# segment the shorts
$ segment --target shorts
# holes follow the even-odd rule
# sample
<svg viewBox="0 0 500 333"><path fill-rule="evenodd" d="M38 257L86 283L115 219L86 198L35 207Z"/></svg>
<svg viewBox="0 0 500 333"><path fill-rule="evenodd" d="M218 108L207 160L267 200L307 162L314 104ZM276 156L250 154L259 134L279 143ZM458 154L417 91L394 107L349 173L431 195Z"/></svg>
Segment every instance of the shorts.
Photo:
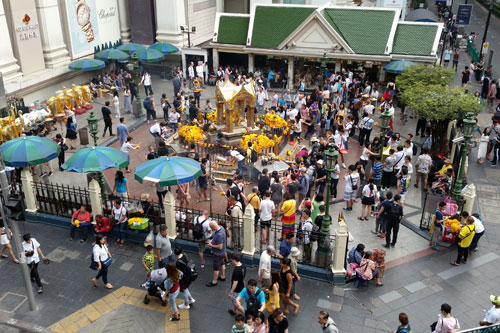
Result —
<svg viewBox="0 0 500 333"><path fill-rule="evenodd" d="M222 256L214 255L213 260L213 270L216 271L220 271L220 269L224 264L224 256Z"/></svg>
<svg viewBox="0 0 500 333"><path fill-rule="evenodd" d="M263 278L261 284L262 289L267 290L265 289L269 289L272 285L272 283L271 278Z"/></svg>
<svg viewBox="0 0 500 333"><path fill-rule="evenodd" d="M236 300L239 295L241 291L239 292L234 291L232 295L232 296L231 300L234 307L236 308L237 304Z"/></svg>
<svg viewBox="0 0 500 333"><path fill-rule="evenodd" d="M10 243L8 238L6 234L5 233L0 235L0 245L6 245Z"/></svg>
<svg viewBox="0 0 500 333"><path fill-rule="evenodd" d="M407 196L408 191L407 191L404 193L400 194L401 197L400 202L403 202L401 203L405 202L406 194Z"/></svg>
<svg viewBox="0 0 500 333"><path fill-rule="evenodd" d="M422 177L425 179L427 179L428 175L428 173L418 172L417 173L417 179L421 179L419 178Z"/></svg>
<svg viewBox="0 0 500 333"><path fill-rule="evenodd" d="M206 242L204 241L198 241L198 253L203 253L205 251L206 247Z"/></svg>
<svg viewBox="0 0 500 333"><path fill-rule="evenodd" d="M364 205L374 205L375 203L375 198L374 196L370 197L363 196L361 203Z"/></svg>
<svg viewBox="0 0 500 333"><path fill-rule="evenodd" d="M208 185L207 181L203 181L199 182L199 188L205 190L207 190L208 186Z"/></svg>
<svg viewBox="0 0 500 333"><path fill-rule="evenodd" d="M270 228L271 224L271 220L267 221L262 221L260 222L261 226L261 228Z"/></svg>
<svg viewBox="0 0 500 333"><path fill-rule="evenodd" d="M344 201L348 201L355 200L356 194L356 192L354 191L345 191L344 194Z"/></svg>

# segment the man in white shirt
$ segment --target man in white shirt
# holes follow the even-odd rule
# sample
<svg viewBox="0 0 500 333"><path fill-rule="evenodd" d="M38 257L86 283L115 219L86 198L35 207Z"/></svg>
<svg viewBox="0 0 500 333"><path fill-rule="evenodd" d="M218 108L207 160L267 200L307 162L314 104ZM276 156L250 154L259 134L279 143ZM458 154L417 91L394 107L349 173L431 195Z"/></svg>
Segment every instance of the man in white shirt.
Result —
<svg viewBox="0 0 500 333"><path fill-rule="evenodd" d="M500 323L500 297L492 295L490 297L490 301L491 301L493 305L491 309L486 313L484 318L483 321L480 321L480 325L483 326L489 326Z"/></svg>
<svg viewBox="0 0 500 333"><path fill-rule="evenodd" d="M274 246L268 245L265 252L261 254L259 265L259 277L258 281L261 282L261 287L263 290L267 290L271 287L272 283L271 278L271 260L272 256L275 252Z"/></svg>
<svg viewBox="0 0 500 333"><path fill-rule="evenodd" d="M241 229L243 225L243 211L241 202L237 200L233 195L229 198L231 205L231 213L230 215L233 221L233 225L231 238L233 246L238 249L241 249L242 241L241 233Z"/></svg>
<svg viewBox="0 0 500 333"><path fill-rule="evenodd" d="M266 95L266 93L264 88L262 87L261 86L256 95L256 110L259 116L264 114L264 105L267 93Z"/></svg>
<svg viewBox="0 0 500 333"><path fill-rule="evenodd" d="M245 158L239 151L235 149L236 150L231 150L230 155L231 156L233 157L235 163L236 162L237 164L237 168L239 172L239 174L243 176L243 169Z"/></svg>
<svg viewBox="0 0 500 333"><path fill-rule="evenodd" d="M180 119L180 115L174 107L169 115L169 127L176 133L178 129L178 120Z"/></svg>
<svg viewBox="0 0 500 333"><path fill-rule="evenodd" d="M163 126L164 128L167 124L163 122L160 123L156 122L150 127L149 133L154 137L161 137L163 128Z"/></svg>
<svg viewBox="0 0 500 333"><path fill-rule="evenodd" d="M202 61L198 61L198 65L196 67L196 76L201 79L202 84L203 88L205 84L204 81L204 70L203 63Z"/></svg>
<svg viewBox="0 0 500 333"><path fill-rule="evenodd" d="M26 259L26 263L30 268L30 276L33 281L33 278L39 287L38 292L40 295L43 291L43 286L37 270L38 264L40 260L39 254L45 262L46 258L43 254L41 250L39 242L35 239L31 237L29 233L23 235L23 239L22 246L25 253Z"/></svg>
<svg viewBox="0 0 500 333"><path fill-rule="evenodd" d="M260 204L260 221L262 232L262 240L263 244L266 244L268 239L268 233L271 226L272 221L272 217L276 207L274 203L270 198L272 193L268 190L264 194L263 199Z"/></svg>
<svg viewBox="0 0 500 333"><path fill-rule="evenodd" d="M198 223L202 225L203 237L202 239L198 240L198 251L200 259L201 267L202 268L204 268L204 253L206 246L206 241L210 238L212 230L211 231L210 224L210 213L208 210L204 210L202 215L201 215L197 217L193 220L193 224L195 227Z"/></svg>
<svg viewBox="0 0 500 333"><path fill-rule="evenodd" d="M298 110L296 107L292 109L290 109L286 112L289 119L294 120L295 120L296 116L297 116L299 111Z"/></svg>
<svg viewBox="0 0 500 333"><path fill-rule="evenodd" d="M148 96L151 94L153 94L152 85L151 75L146 71L145 71L142 77L141 81L139 85L143 84L145 89L145 93L147 97Z"/></svg>
<svg viewBox="0 0 500 333"><path fill-rule="evenodd" d="M312 251L311 242L311 234L313 230L313 223L311 217L311 213L310 209L305 209L302 214L302 218L304 219L304 222L302 226L303 239L304 249L304 260L306 263L310 263L311 259L311 249Z"/></svg>
<svg viewBox="0 0 500 333"><path fill-rule="evenodd" d="M397 174L403 165L404 163L404 158L405 154L401 145L400 144L397 148L397 152L394 153L395 161L394 170L394 174Z"/></svg>
<svg viewBox="0 0 500 333"><path fill-rule="evenodd" d="M190 62L188 69L188 76L189 88L192 89L194 85L195 72L194 63L192 62Z"/></svg>

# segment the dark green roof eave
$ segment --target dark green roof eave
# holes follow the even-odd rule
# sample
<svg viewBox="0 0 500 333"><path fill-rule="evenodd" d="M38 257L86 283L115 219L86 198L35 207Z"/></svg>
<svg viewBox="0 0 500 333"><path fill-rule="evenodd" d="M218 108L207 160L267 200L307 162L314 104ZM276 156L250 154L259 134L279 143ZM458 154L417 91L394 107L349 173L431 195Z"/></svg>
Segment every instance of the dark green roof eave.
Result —
<svg viewBox="0 0 500 333"><path fill-rule="evenodd" d="M240 16L221 15L219 19L219 23L217 35L217 43L224 44L246 45L246 43L248 32L250 17Z"/></svg>

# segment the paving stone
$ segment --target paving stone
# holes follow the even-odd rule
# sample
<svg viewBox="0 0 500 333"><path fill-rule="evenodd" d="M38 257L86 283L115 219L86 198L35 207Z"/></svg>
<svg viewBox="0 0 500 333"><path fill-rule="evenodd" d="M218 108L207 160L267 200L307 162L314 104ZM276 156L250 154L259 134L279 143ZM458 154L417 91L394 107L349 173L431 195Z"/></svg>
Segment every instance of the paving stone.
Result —
<svg viewBox="0 0 500 333"><path fill-rule="evenodd" d="M120 270L127 271L127 272L131 270L131 268L135 265L132 263L127 262L123 263L120 267Z"/></svg>
<svg viewBox="0 0 500 333"><path fill-rule="evenodd" d="M344 297L345 295L345 289L343 288L338 287L334 287L333 290L333 294L337 296Z"/></svg>
<svg viewBox="0 0 500 333"><path fill-rule="evenodd" d="M388 303L396 300L402 297L402 295L397 292L395 290L380 296L379 297L384 303Z"/></svg>
<svg viewBox="0 0 500 333"><path fill-rule="evenodd" d="M413 293L414 293L420 290L425 288L427 286L422 281L418 281L416 282L411 284L404 287L408 292Z"/></svg>
<svg viewBox="0 0 500 333"><path fill-rule="evenodd" d="M410 293L407 289L403 287L403 288L396 289L398 290L396 291L404 297L409 295Z"/></svg>
<svg viewBox="0 0 500 333"><path fill-rule="evenodd" d="M340 304L332 302L322 299L318 299L316 306L322 308L329 309L336 312L340 312L342 308L342 304Z"/></svg>
<svg viewBox="0 0 500 333"><path fill-rule="evenodd" d="M377 297L378 298L373 298L371 299L371 303L376 307L380 307L384 305L385 304L381 299Z"/></svg>

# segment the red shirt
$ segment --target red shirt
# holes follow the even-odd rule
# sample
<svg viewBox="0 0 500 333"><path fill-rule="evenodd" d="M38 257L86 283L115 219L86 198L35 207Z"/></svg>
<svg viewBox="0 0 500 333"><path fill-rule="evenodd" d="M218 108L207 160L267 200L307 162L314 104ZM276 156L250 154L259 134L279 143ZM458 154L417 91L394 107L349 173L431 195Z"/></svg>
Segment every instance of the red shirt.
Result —
<svg viewBox="0 0 500 333"><path fill-rule="evenodd" d="M108 218L104 217L102 219L102 223L100 224L96 224L96 225L95 229L97 233L104 232L109 232L112 230L113 226Z"/></svg>
<svg viewBox="0 0 500 333"><path fill-rule="evenodd" d="M75 220L79 220L81 226L86 226L90 225L90 219L91 221L90 213L88 212L83 213L79 210L73 214L73 219Z"/></svg>

